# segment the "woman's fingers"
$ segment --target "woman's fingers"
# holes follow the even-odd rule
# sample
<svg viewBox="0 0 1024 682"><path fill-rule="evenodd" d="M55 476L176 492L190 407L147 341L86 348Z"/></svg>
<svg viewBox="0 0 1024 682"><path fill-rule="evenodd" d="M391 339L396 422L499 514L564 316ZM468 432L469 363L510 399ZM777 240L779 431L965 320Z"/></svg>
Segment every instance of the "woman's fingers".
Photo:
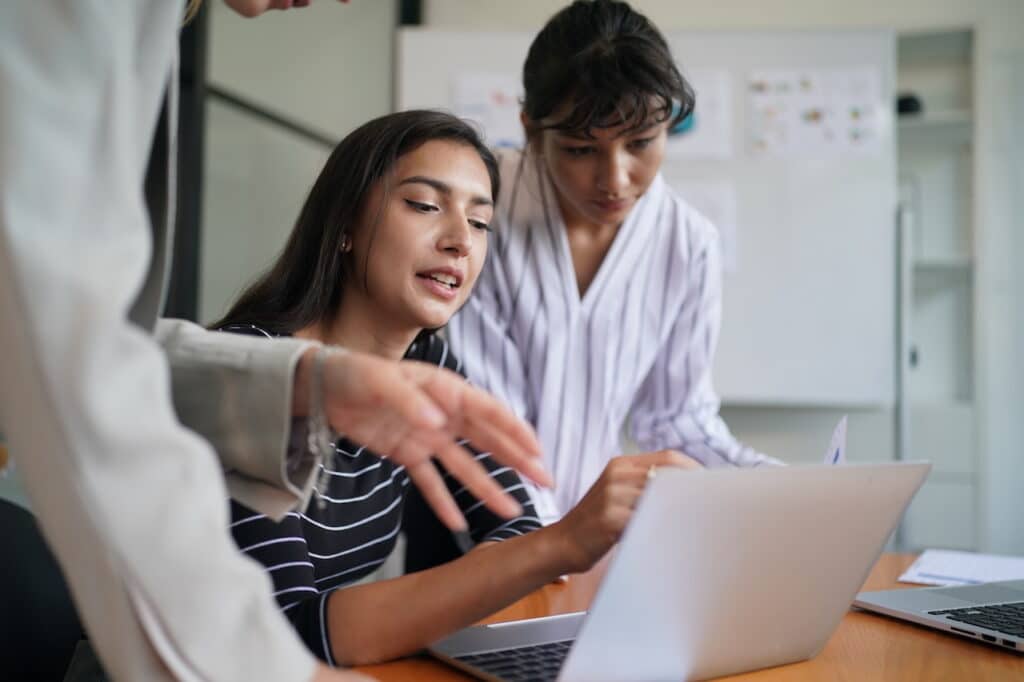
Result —
<svg viewBox="0 0 1024 682"><path fill-rule="evenodd" d="M431 460L427 459L420 463L406 468L408 474L421 493L428 504L445 526L454 531L465 531L468 527L466 521L450 493L441 476Z"/></svg>
<svg viewBox="0 0 1024 682"><path fill-rule="evenodd" d="M515 469L540 486L550 488L554 486L553 478L544 467L538 455L539 445L533 450L532 432L527 439L521 434L512 433L507 424L502 422L501 418L489 419L478 416L473 416L462 421L462 428L459 433L469 439L478 449L490 452L494 459ZM509 412L505 417L512 416Z"/></svg>
<svg viewBox="0 0 1024 682"><path fill-rule="evenodd" d="M498 485L468 450L456 443L453 434L468 437L478 446L489 451L495 460L515 469L542 485L551 485L551 478L539 461L540 446L533 429L490 395L471 386L455 373L427 364L413 361L393 362L354 352L341 352L329 356L325 380L325 406L332 426L352 439L406 467L414 481L444 523L455 530L464 528L464 521L430 461L432 455L437 457L448 471L491 509L502 517L511 518L521 513L521 506Z"/></svg>
<svg viewBox="0 0 1024 682"><path fill-rule="evenodd" d="M692 458L678 451L665 449L658 451L626 456L630 464L635 470L648 474L652 468L656 470L659 467L674 467L692 470L704 468L701 464Z"/></svg>
<svg viewBox="0 0 1024 682"><path fill-rule="evenodd" d="M509 520L522 514L522 509L519 503L501 487L484 467L476 460L472 454L456 442L449 440L445 443L440 443L435 455L449 473L463 484L470 493L498 515Z"/></svg>
<svg viewBox="0 0 1024 682"><path fill-rule="evenodd" d="M554 482L539 460L541 446L533 429L493 396L468 384L458 374L445 370L438 370L427 377L422 385L427 394L444 409L453 422L450 428L473 442L476 447L490 452L496 460L517 470L542 486L551 487Z"/></svg>

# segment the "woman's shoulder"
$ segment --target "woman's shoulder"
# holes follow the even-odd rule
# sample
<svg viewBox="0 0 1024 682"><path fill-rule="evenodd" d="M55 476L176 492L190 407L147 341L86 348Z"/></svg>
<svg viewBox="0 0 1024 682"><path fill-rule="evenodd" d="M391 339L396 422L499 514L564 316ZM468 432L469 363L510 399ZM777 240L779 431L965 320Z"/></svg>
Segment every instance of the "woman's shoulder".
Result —
<svg viewBox="0 0 1024 682"><path fill-rule="evenodd" d="M521 162L523 157L523 150L511 147L492 147L491 151L497 160L500 173L503 181L510 179L510 175L519 168Z"/></svg>
<svg viewBox="0 0 1024 682"><path fill-rule="evenodd" d="M409 348L404 359L416 360L439 366L464 375L462 364L451 350L447 342L438 332L421 335Z"/></svg>
<svg viewBox="0 0 1024 682"><path fill-rule="evenodd" d="M680 232L683 239L677 240L677 244L694 253L698 253L705 249L709 244L716 243L719 238L719 230L707 216L696 208L678 191L666 183L663 198L662 215L666 216L665 226L670 232L675 231Z"/></svg>
<svg viewBox="0 0 1024 682"><path fill-rule="evenodd" d="M541 187L541 183L536 163L521 150L512 148L493 149L497 159L501 183L495 214L496 229L494 236L499 241L515 233L524 233L529 230L529 225L543 218L545 214L543 199L545 192Z"/></svg>

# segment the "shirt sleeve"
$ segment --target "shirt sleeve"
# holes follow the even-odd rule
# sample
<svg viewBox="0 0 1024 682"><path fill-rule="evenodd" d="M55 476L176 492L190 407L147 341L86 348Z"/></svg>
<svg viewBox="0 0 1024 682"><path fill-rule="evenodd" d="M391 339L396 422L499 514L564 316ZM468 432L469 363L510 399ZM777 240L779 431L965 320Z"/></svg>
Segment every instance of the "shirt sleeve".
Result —
<svg viewBox="0 0 1024 682"><path fill-rule="evenodd" d="M225 471L227 487L232 497L275 518L279 518L290 509L305 507L311 493L317 459L304 445L305 420L291 418L292 390L295 368L302 354L313 344L299 339L277 338L252 325L230 329L231 334L209 331L188 321L164 319L157 323L155 335L167 354L172 372L172 394L176 412L183 423L209 441L217 452Z"/></svg>
<svg viewBox="0 0 1024 682"><path fill-rule="evenodd" d="M292 511L276 522L238 502L231 501L231 531L241 552L261 564L273 582L273 595L299 637L316 657L333 666L335 662L331 650L326 613L327 601L333 590L319 591L316 585L315 575L299 514Z"/></svg>
<svg viewBox="0 0 1024 682"><path fill-rule="evenodd" d="M719 414L720 401L713 388L711 371L721 318L721 267L718 240L709 228L709 236L701 249L692 255L689 265L690 275L686 281L687 291L667 339L635 399L632 410L631 429L634 440L645 451L676 449L710 467L723 466L753 466L782 463L742 444L734 437Z"/></svg>

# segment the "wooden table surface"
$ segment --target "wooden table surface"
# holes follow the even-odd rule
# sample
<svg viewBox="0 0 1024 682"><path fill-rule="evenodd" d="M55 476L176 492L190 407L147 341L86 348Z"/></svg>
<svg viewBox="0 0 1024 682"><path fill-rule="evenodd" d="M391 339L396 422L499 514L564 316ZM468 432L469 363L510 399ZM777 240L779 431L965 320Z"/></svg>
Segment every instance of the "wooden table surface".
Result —
<svg viewBox="0 0 1024 682"><path fill-rule="evenodd" d="M1024 680L1024 656L900 621L852 610L844 618L823 651L812 660L718 679L749 682L852 682L902 680L962 680L971 682ZM553 584L543 588L488 618L485 622L497 622L585 610L593 596L605 567L600 564L589 573L573 577L567 584ZM356 668L383 682L415 680L429 682L463 682L474 679L425 656L404 659L390 663ZM881 557L864 585L864 591L912 587L897 582L897 578L916 557L908 554L886 554Z"/></svg>

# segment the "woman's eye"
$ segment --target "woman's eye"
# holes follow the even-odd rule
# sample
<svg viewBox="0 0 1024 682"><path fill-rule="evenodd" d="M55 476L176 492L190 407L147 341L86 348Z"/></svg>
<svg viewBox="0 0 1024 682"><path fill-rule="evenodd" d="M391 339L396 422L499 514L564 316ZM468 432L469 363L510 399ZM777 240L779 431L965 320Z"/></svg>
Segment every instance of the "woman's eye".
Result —
<svg viewBox="0 0 1024 682"><path fill-rule="evenodd" d="M576 147L562 147L566 154L573 157L580 157L588 155L593 151L593 147L585 146L578 146Z"/></svg>
<svg viewBox="0 0 1024 682"><path fill-rule="evenodd" d="M648 138L644 138L633 140L629 143L631 147L636 150L642 150L648 147L654 139L652 136Z"/></svg>
<svg viewBox="0 0 1024 682"><path fill-rule="evenodd" d="M488 223L483 221L477 220L470 220L469 223L474 227L480 230L490 232L491 229Z"/></svg>
<svg viewBox="0 0 1024 682"><path fill-rule="evenodd" d="M409 206L418 211L425 213L434 212L440 210L437 206L427 203L415 201L416 200L406 199L405 201Z"/></svg>

